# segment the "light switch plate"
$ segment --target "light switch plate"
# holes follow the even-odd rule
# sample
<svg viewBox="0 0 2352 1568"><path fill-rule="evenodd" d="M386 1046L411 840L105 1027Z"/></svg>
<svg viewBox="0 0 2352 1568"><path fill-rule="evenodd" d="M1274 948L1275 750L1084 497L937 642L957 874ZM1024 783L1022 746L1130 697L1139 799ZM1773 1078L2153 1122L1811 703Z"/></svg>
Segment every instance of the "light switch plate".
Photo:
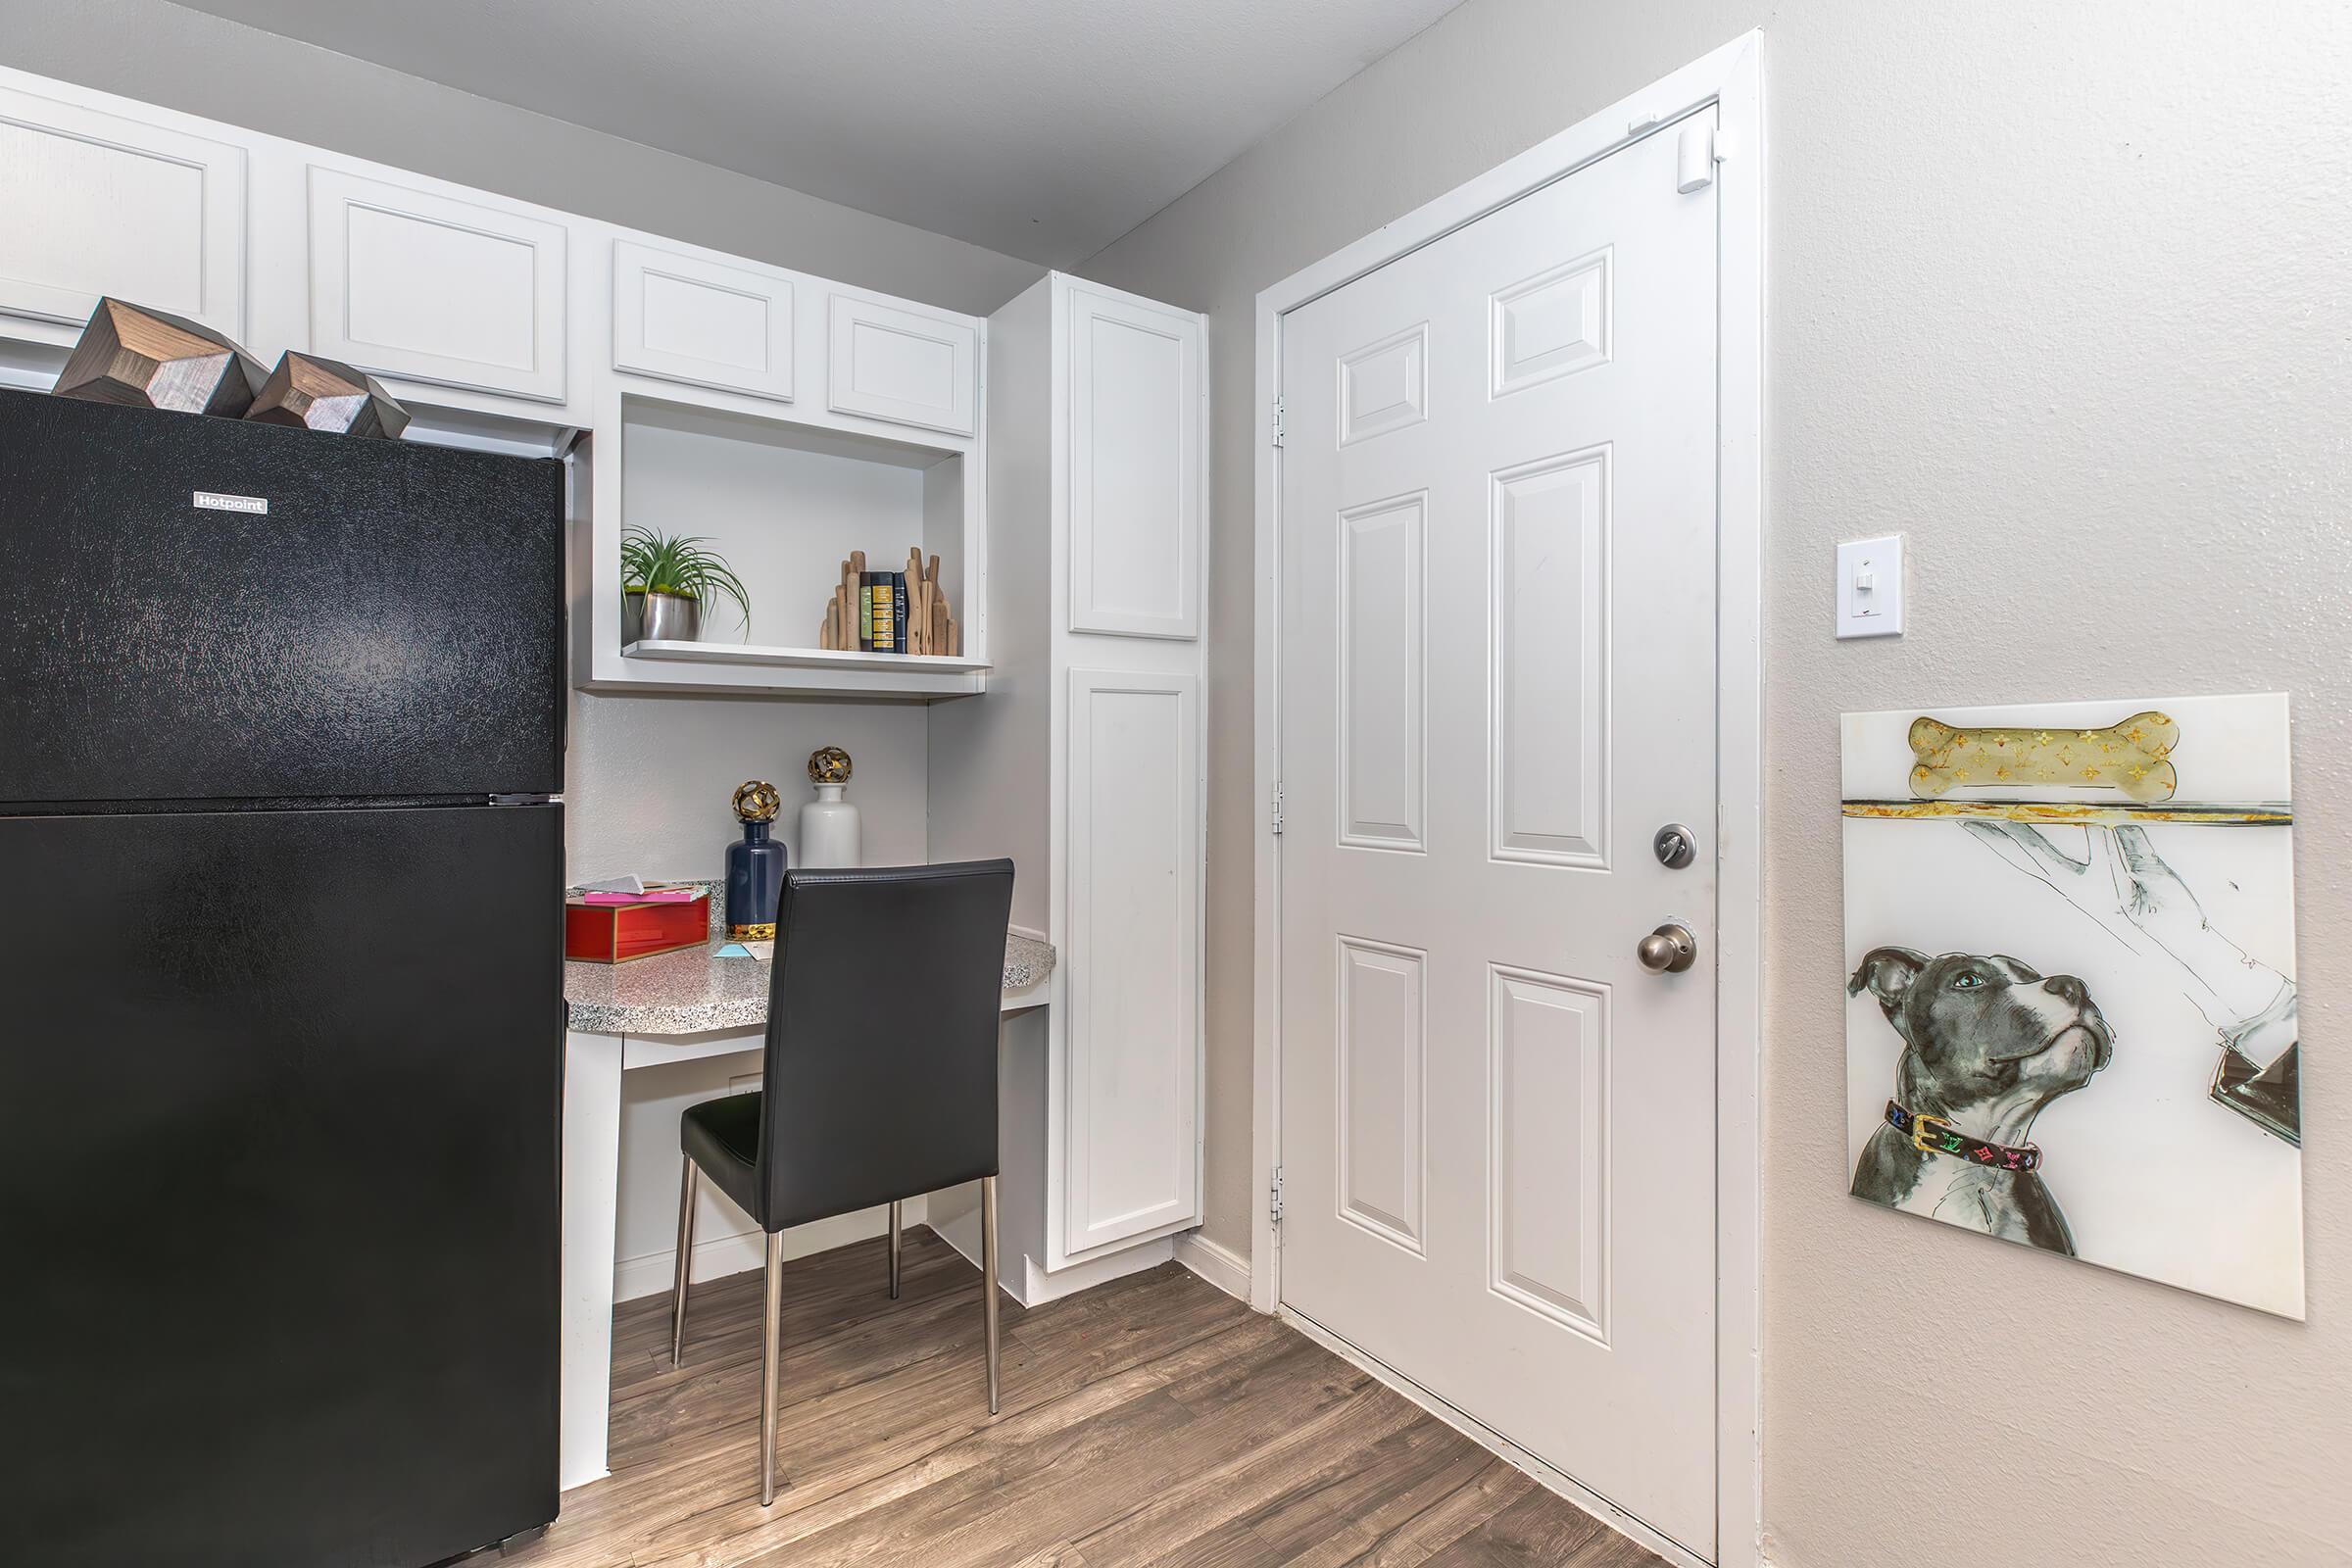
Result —
<svg viewBox="0 0 2352 1568"><path fill-rule="evenodd" d="M1837 551L1836 634L1838 639L1900 635L1904 628L1903 536L1892 535L1839 544Z"/></svg>

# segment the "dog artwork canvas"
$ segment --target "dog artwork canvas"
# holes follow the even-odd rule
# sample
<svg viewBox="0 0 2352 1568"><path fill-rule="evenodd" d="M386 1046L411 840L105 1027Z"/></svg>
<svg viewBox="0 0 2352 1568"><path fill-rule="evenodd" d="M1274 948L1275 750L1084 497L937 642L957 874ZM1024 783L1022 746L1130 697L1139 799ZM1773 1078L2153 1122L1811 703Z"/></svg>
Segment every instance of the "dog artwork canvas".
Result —
<svg viewBox="0 0 2352 1568"><path fill-rule="evenodd" d="M2299 1073L2293 913L2293 831L2286 697L2262 695L1886 711L1843 716L1842 751L1848 1158L1852 1195L1898 1210L2297 1319L2304 1315Z"/></svg>

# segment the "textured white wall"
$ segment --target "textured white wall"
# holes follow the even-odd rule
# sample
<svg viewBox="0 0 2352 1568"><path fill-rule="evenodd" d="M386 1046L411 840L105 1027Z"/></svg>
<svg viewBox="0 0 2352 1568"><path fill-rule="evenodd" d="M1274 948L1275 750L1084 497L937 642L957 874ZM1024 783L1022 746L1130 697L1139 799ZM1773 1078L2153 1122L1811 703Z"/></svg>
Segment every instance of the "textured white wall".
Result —
<svg viewBox="0 0 2352 1568"><path fill-rule="evenodd" d="M2042 1565L2339 1564L2352 1560L2352 1090L2335 1063L2352 994L2352 899L2338 874L2352 807L2347 406L2352 404L2352 154L2341 90L2352 61L2352 11L2339 4L1881 4L1868 0L1472 0L1078 270L1213 315L1209 1234L1250 1248L1250 766L1252 309L1257 290L1755 24L1766 26L1769 184L1765 1502L1773 1560L1796 1568L1874 1568L1930 1554ZM1913 704L2274 689L2295 695L2302 992L2315 1054L2305 1101L2310 1323L2299 1325L1923 1223L1846 1198L1836 715ZM1910 636L1838 645L1829 631L1834 542L1898 529L1911 538ZM1941 1413L1923 1420L1905 1402L1923 1388Z"/></svg>

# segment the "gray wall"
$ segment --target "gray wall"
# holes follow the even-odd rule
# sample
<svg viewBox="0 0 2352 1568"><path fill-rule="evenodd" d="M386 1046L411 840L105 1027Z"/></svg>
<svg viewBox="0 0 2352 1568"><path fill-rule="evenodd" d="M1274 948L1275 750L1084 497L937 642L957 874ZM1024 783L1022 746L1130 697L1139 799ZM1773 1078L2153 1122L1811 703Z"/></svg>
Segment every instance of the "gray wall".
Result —
<svg viewBox="0 0 2352 1568"><path fill-rule="evenodd" d="M1211 313L1214 419L1211 747L1209 1234L1250 1249L1250 770L1252 309L1257 290L1748 28L1766 25L1769 193L1765 1504L1773 1560L1802 1568L1872 1568L1920 1554L1900 1532L1916 1522L1943 1553L2037 1564L2340 1564L2352 1556L2352 1332L2341 1313L2352 1244L2352 1096L2328 1045L2352 1005L2352 898L2337 875L2352 800L2346 407L2352 404L2352 177L2340 94L2352 48L2344 6L1706 0L1472 0L1079 270L1089 276ZM2288 689L2296 701L2302 994L2319 1053L2305 1102L2311 1322L2295 1324L1867 1207L1846 1197L1836 715L1920 704ZM1840 646L1830 637L1832 544L1899 528L1911 538L1910 635ZM1923 1386L1942 1414L1909 1415L1901 1392Z"/></svg>

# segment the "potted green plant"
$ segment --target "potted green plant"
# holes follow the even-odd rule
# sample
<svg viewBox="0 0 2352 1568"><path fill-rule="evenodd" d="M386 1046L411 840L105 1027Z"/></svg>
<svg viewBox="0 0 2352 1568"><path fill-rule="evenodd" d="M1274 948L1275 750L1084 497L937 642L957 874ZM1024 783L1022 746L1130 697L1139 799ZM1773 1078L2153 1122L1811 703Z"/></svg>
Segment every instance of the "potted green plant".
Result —
<svg viewBox="0 0 2352 1568"><path fill-rule="evenodd" d="M740 612L748 640L750 613L747 589L722 557L703 548L706 541L698 536L670 536L634 524L622 530L621 560L624 612L623 644L641 640L697 640L703 612L719 595L733 601Z"/></svg>

